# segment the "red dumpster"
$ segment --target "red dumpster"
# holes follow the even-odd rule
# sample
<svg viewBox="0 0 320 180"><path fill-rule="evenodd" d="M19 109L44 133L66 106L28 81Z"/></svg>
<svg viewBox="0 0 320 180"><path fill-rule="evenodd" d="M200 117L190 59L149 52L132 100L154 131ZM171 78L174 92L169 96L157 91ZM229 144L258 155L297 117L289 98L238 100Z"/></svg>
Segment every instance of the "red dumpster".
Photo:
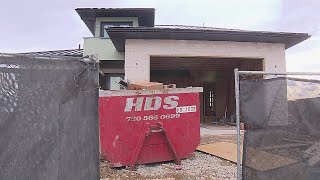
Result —
<svg viewBox="0 0 320 180"><path fill-rule="evenodd" d="M199 95L203 88L177 88L175 89L151 90L131 90L109 91L101 91L99 103L100 123L100 136L101 154L109 161L111 166L115 167L128 166L134 167L135 164L141 164L165 161L173 160L180 165L180 160L189 156L196 149L200 142L200 118Z"/></svg>

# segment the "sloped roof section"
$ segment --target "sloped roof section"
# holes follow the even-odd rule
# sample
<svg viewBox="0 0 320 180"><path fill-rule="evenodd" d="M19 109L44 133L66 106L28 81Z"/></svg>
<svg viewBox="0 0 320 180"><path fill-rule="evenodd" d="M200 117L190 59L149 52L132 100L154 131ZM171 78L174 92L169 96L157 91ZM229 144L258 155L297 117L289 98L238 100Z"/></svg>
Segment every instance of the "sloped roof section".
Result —
<svg viewBox="0 0 320 180"><path fill-rule="evenodd" d="M286 49L291 47L311 37L309 34L305 33L280 32L260 31L254 31L234 29L219 28L209 27L193 26L177 25L157 25L153 27L111 27L107 29L109 36L118 52L123 52L125 48L125 39L160 39L183 40L191 40L214 41L222 41L245 42L275 43L284 44Z"/></svg>
<svg viewBox="0 0 320 180"><path fill-rule="evenodd" d="M29 55L48 56L65 56L78 57L82 57L83 55L83 49L66 49L68 50L63 50L47 51L31 52L24 53L20 53L20 54Z"/></svg>

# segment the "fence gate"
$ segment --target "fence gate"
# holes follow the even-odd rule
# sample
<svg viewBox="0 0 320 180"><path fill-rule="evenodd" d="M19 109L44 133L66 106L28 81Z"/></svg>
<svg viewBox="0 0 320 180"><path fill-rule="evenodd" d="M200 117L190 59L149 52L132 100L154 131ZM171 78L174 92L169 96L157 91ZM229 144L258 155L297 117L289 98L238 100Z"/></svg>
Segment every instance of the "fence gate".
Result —
<svg viewBox="0 0 320 180"><path fill-rule="evenodd" d="M273 73L261 72L239 71L236 68L235 72L236 90L237 116L238 164L238 179L269 179L315 179L320 179L320 73ZM240 122L244 124L244 132L240 131ZM242 156L242 166L240 165Z"/></svg>
<svg viewBox="0 0 320 180"><path fill-rule="evenodd" d="M98 64L93 60L89 58L53 57L26 56L11 54L0 54L0 180L35 179L60 180L69 179L99 179L98 110Z"/></svg>

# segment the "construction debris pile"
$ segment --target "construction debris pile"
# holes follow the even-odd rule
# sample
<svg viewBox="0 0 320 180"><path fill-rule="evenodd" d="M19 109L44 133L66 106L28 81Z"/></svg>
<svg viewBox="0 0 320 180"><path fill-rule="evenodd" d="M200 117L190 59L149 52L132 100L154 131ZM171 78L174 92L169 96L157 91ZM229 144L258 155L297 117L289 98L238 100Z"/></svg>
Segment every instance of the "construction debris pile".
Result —
<svg viewBox="0 0 320 180"><path fill-rule="evenodd" d="M130 83L123 80L122 80L118 83L128 90L158 90L163 89L176 88L176 84L170 84L164 85L163 83L155 82L146 82Z"/></svg>

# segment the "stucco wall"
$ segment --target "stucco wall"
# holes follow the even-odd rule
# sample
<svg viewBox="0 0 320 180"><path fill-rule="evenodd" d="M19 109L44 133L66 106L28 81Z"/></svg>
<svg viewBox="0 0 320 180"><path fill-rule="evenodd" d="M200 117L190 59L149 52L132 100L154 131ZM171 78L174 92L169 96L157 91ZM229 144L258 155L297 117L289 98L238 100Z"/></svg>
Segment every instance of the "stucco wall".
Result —
<svg viewBox="0 0 320 180"><path fill-rule="evenodd" d="M124 60L124 54L123 52L119 52L117 51L109 38L100 37L100 26L101 22L118 22L131 21L133 22L133 26L138 26L138 18L136 17L97 17L96 19L95 28L95 32L94 37L85 37L84 40L84 56L89 55L98 55L99 59L102 60Z"/></svg>
<svg viewBox="0 0 320 180"><path fill-rule="evenodd" d="M88 38L84 38L84 53L83 51L84 56L89 55L98 55L98 58L101 60L124 60L124 53L122 52L118 52L115 48L110 39L106 38L94 37L90 37Z"/></svg>
<svg viewBox="0 0 320 180"><path fill-rule="evenodd" d="M199 56L223 58L244 58L248 59L252 58L257 59L263 59L263 67L264 71L273 72L286 72L285 50L285 46L282 44L260 43L242 42L209 41L171 40L140 40L130 39L126 40L125 55L125 78L130 80L131 82L148 81L150 80L150 56ZM284 115L279 120L285 125L288 121L287 105L285 101L282 106L275 110L282 113ZM270 99L270 94L266 93L264 98Z"/></svg>
<svg viewBox="0 0 320 180"><path fill-rule="evenodd" d="M260 43L244 42L209 41L178 40L149 40L127 39L125 46L125 78L130 80L131 82L148 81L150 80L150 56L199 56L208 57L231 58L256 58L263 59L264 67L264 71L275 72L286 72L285 51L285 46L282 44Z"/></svg>

